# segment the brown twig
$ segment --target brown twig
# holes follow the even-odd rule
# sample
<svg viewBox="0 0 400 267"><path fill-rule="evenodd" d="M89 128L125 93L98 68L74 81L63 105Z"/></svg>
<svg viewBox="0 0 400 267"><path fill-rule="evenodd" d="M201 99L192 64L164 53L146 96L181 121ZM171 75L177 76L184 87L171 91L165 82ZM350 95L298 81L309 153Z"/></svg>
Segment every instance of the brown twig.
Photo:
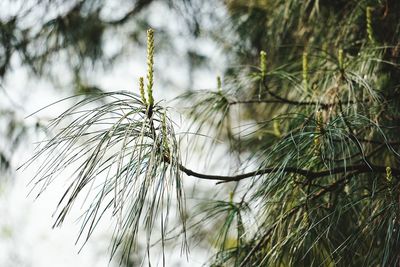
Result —
<svg viewBox="0 0 400 267"><path fill-rule="evenodd" d="M275 167L266 168L259 170L232 176L212 175L200 173L194 171L189 169L182 165L179 165L179 169L183 172L190 176L196 177L201 179L212 180L216 180L220 182L234 182L249 178L266 174L279 172L297 174L304 176L311 180L318 178L342 173L346 173L356 171L359 173L386 173L386 166L359 164L360 165L343 166L327 170L316 172L309 170L299 168L291 167L287 167L283 168ZM400 169L391 168L393 176L400 176Z"/></svg>

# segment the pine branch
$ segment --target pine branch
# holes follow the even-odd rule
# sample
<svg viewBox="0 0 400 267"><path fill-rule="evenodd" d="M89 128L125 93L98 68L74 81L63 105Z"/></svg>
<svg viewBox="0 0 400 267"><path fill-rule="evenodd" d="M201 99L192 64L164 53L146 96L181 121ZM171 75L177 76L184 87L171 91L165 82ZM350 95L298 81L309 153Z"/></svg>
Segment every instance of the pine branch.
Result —
<svg viewBox="0 0 400 267"><path fill-rule="evenodd" d="M291 167L287 167L283 168L275 167L266 168L255 171L250 172L232 176L211 175L207 174L199 173L189 169L182 165L179 166L180 170L189 176L197 177L197 178L209 180L216 180L220 183L227 182L236 182L244 179L271 173L281 172L301 175L311 180L318 178L342 173L346 173L355 171L358 173L386 173L386 166L360 164L358 165L344 166L318 172L313 171L299 168ZM392 176L400 176L400 169L392 168Z"/></svg>
<svg viewBox="0 0 400 267"><path fill-rule="evenodd" d="M116 26L116 25L120 25L126 23L128 20L148 6L154 1L152 0L138 0L140 1L136 1L136 3L134 7L122 17L116 20L108 21L105 22L105 23Z"/></svg>
<svg viewBox="0 0 400 267"><path fill-rule="evenodd" d="M327 109L333 106L335 106L341 104L356 104L360 102L351 101L345 102L338 103L340 102L327 103L312 101L297 101L279 97L279 98L274 100L272 99L256 99L244 100L232 101L227 104L232 105L243 104L272 103L287 104L291 105L302 106L318 106L322 108L320 109ZM368 102L368 100L366 100L362 102Z"/></svg>
<svg viewBox="0 0 400 267"><path fill-rule="evenodd" d="M325 110L331 107L344 104L345 105L349 105L369 102L369 100L367 99L359 101L349 101L345 102L339 101L337 102L327 103L315 101L299 101L286 98L282 97L275 93L271 91L269 87L267 86L266 81L267 80L263 79L262 84L267 93L274 99L258 99L242 100L232 101L228 103L229 105L244 104L270 103L276 103L292 105L299 106L317 106Z"/></svg>

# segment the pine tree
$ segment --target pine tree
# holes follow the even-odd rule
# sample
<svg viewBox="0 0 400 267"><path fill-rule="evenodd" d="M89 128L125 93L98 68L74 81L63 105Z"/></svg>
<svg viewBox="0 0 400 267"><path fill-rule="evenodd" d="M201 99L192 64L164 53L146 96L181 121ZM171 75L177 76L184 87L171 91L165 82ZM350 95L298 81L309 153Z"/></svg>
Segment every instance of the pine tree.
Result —
<svg viewBox="0 0 400 267"><path fill-rule="evenodd" d="M147 74L139 80L137 90L109 93L95 93L82 100L52 121L50 125L57 134L42 146L29 163L45 159L34 179L40 194L65 167L73 168L75 172L72 182L61 199L55 225L61 224L77 199L88 194L89 206L84 215L81 238L89 237L106 211L110 210L117 223L111 252L112 256L121 248L123 262L129 261L129 256L136 247L140 229L145 229L149 251L156 222L161 230L159 243L163 248L170 239L180 235L185 250L192 239L199 238L208 243L210 237L203 232L209 223L217 227L216 232L211 233L215 254L207 264L211 266L396 266L400 263L399 238L400 160L399 117L400 73L399 64L400 42L400 2L395 0L379 1L332 1L266 0L252 1L226 0L228 23L214 29L221 34L215 38L227 48L232 64L217 81L214 89L188 92L180 96L177 108L185 107L193 132L223 141L231 159L238 156L241 166L236 170L225 170L225 176L197 172L184 165L182 150L194 150L196 142L184 145L170 107L152 95L161 85L154 83L154 56L156 32L147 31ZM198 217L186 210L184 183L187 175L233 189L225 196L200 203ZM179 229L172 228L169 224L174 213L179 215ZM211 140L206 152L212 154L217 144Z"/></svg>

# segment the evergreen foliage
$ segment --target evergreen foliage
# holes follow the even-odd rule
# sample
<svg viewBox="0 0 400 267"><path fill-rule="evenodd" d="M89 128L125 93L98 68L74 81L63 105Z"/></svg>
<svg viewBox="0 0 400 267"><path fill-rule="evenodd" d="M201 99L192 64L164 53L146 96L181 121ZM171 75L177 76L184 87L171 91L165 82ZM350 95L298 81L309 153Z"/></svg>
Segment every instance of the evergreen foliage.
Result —
<svg viewBox="0 0 400 267"><path fill-rule="evenodd" d="M167 106L153 98L153 92L161 87L153 81L154 45L157 31L148 30L148 63L146 96L143 77L139 82L140 86L133 92L97 93L82 100L52 121L50 125L56 132L55 136L43 144L29 163L45 159L33 180L40 194L67 166L75 171L72 181L61 200L56 225L61 224L78 196L88 195L89 208L84 215L81 238L88 239L104 213L110 209L117 222L112 249L112 254L122 247L123 262L129 261L129 255L137 243L138 229L143 227L147 234L147 250L151 249L151 235L156 222L160 222L162 249L167 240L179 235L183 238L183 248L193 238L199 238L215 247L215 254L206 264L212 266L394 266L400 265L400 111L400 2L395 0L329 1L271 0L244 1L232 0L225 2L229 22L215 26L216 40L227 49L226 53L233 64L227 67L223 78L217 77L216 89L190 91L178 97L180 109L184 105L193 131L200 137L205 134L223 141L230 156L240 158L240 169L225 170L225 175L200 173L187 168L182 160L181 151L192 148L182 147L181 137L176 134L181 126L174 122ZM187 176L217 182L217 187L235 185L231 193L218 199L211 199L199 204L197 216L185 209L184 182ZM168 226L172 210L179 215L180 231ZM88 44L85 55L97 55L96 47ZM214 233L203 234L208 224L218 226ZM204 151L212 154L215 142ZM96 108L98 99L104 99L104 103Z"/></svg>

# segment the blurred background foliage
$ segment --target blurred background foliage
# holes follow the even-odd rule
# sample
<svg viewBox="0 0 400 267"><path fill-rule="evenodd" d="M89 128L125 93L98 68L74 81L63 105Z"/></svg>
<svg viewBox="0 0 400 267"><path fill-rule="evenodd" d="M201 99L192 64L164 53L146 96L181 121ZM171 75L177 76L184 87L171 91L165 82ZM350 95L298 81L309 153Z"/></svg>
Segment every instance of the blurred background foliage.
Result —
<svg viewBox="0 0 400 267"><path fill-rule="evenodd" d="M213 248L215 254L206 264L213 266L395 266L399 264L399 207L400 191L399 187L400 67L400 2L396 0L285 0L228 0L222 1L166 0L109 1L105 0L88 0L76 1L36 0L2 4L0 22L0 83L16 66L12 62L13 57L35 77L57 81L59 72L55 67L60 65L70 78L64 89L73 94L88 94L108 91L89 78L99 69L109 69L132 49L144 45L144 31L151 26L156 31L156 49L167 56L185 59L188 70L188 91L180 96L179 108L185 105L193 132L214 137L223 142L238 173L248 170L261 171L272 166L276 171L230 184L222 184L225 194L198 206L188 226L189 237ZM10 170L13 150L30 129L42 128L40 121L29 126L17 115L19 106L6 96L8 88L1 87L1 92L10 104L0 107L1 133L0 162L2 175ZM204 40L211 41L224 52L220 66L222 77L211 90L194 90L192 82L198 68L210 68L208 55L199 48ZM216 141L200 141L200 153L209 157L217 147ZM151 17L162 16L169 11L178 27L171 30L170 21L152 22ZM190 36L192 41L182 49L177 49L177 39ZM309 170L310 176L285 171L287 167ZM158 75L167 83L174 79L160 71ZM199 142L189 142L189 150L198 148ZM325 175L316 175L327 170Z"/></svg>

